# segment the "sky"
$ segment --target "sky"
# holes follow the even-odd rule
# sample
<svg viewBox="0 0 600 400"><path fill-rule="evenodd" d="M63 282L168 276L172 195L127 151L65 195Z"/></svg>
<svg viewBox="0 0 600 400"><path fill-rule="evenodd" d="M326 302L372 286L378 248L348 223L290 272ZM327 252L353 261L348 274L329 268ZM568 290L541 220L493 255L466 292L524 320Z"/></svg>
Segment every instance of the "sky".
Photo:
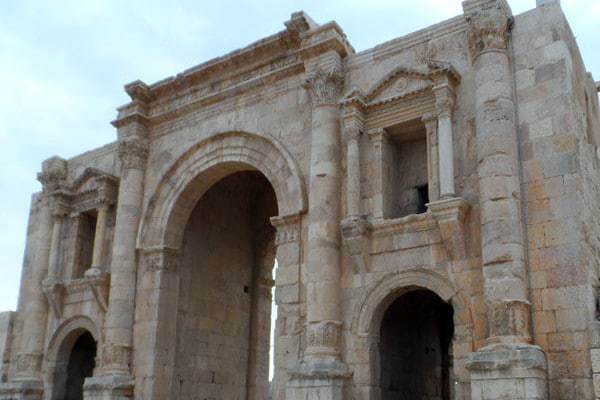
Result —
<svg viewBox="0 0 600 400"><path fill-rule="evenodd" d="M109 122L116 116L115 108L129 101L122 85L137 79L152 83L284 29L284 23L294 11L303 10L319 23L337 20L358 52L462 13L460 0L294 0L199 0L130 0L125 2L117 0L92 1L70 0L1 0L0 21L0 311L15 309L18 292L31 194L42 188L35 178L43 160L55 154L67 158L115 140L116 132ZM594 33L600 31L600 0L562 0L562 5L577 39L587 67L600 81L600 50ZM535 7L535 0L509 0L515 15Z"/></svg>

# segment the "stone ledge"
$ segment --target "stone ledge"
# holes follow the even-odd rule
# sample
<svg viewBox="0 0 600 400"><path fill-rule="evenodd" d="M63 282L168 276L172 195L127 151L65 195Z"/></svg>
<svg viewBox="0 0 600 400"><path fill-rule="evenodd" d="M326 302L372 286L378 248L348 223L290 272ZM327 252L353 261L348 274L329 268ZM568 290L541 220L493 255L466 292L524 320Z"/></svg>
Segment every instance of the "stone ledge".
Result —
<svg viewBox="0 0 600 400"><path fill-rule="evenodd" d="M132 378L127 376L107 376L103 377L94 377L86 379L84 386L84 398L87 400L128 400L133 398L134 390L134 382Z"/></svg>
<svg viewBox="0 0 600 400"><path fill-rule="evenodd" d="M43 395L44 389L43 383L40 381L18 381L16 382L0 383L0 400L41 400Z"/></svg>
<svg viewBox="0 0 600 400"><path fill-rule="evenodd" d="M523 371L518 377L522 377L533 376L538 377L540 371L546 372L547 368L547 363L545 353L539 346L524 344L498 344L485 347L471 354L466 368L472 372L472 379L483 379L473 375L473 373L480 373L485 374L485 380L490 378L489 372L497 371L506 379L506 371L513 369L518 369ZM526 371L532 371L530 374Z"/></svg>

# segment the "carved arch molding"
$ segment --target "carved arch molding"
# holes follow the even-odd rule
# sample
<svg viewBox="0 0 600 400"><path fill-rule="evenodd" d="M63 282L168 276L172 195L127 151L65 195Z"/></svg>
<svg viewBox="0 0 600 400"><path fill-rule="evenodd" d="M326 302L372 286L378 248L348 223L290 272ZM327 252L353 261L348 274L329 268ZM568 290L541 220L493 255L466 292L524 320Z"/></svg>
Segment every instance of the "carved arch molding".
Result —
<svg viewBox="0 0 600 400"><path fill-rule="evenodd" d="M183 228L198 199L215 183L231 173L247 170L257 170L264 174L272 185L276 194L280 216L296 215L306 210L307 198L301 173L293 158L280 142L271 136L235 131L213 135L201 141L189 149L173 163L164 175L150 199L141 223L138 238L138 249L179 249L182 240Z"/></svg>

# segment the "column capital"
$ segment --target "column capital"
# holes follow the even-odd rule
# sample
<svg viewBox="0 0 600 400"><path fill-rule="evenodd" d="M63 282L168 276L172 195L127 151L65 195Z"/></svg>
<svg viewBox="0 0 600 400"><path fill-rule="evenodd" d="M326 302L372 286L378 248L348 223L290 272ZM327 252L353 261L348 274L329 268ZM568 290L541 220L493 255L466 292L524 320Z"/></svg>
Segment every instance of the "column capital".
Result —
<svg viewBox="0 0 600 400"><path fill-rule="evenodd" d="M67 174L67 161L59 156L54 156L42 162L42 171L38 173L37 178L43 186L43 192L51 192L62 188L66 184Z"/></svg>
<svg viewBox="0 0 600 400"><path fill-rule="evenodd" d="M71 208L70 200L71 202L71 197L69 193L60 189L49 194L49 205L51 208L51 213L55 219L62 218L69 214Z"/></svg>
<svg viewBox="0 0 600 400"><path fill-rule="evenodd" d="M374 129L370 129L367 133L371 141L375 143L380 143L387 139L388 135L386 130L384 129L386 128L376 128Z"/></svg>
<svg viewBox="0 0 600 400"><path fill-rule="evenodd" d="M118 153L123 169L144 169L148 154L148 147L149 147L147 139L134 136L120 139L118 145Z"/></svg>
<svg viewBox="0 0 600 400"><path fill-rule="evenodd" d="M474 61L482 54L490 51L503 52L507 51L509 37L509 33L512 27L513 18L510 10L504 1L498 0L485 2L478 8L474 8L466 11L466 18L469 25L468 38L469 47L473 61Z"/></svg>
<svg viewBox="0 0 600 400"><path fill-rule="evenodd" d="M314 73L311 74L305 82L304 87L309 91L314 106L327 105L336 105L343 89L343 74L337 69L333 69L329 71L325 71L321 69L317 69Z"/></svg>
<svg viewBox="0 0 600 400"><path fill-rule="evenodd" d="M438 117L451 117L456 103L455 95L454 91L449 85L444 85L439 87L434 88L436 113Z"/></svg>

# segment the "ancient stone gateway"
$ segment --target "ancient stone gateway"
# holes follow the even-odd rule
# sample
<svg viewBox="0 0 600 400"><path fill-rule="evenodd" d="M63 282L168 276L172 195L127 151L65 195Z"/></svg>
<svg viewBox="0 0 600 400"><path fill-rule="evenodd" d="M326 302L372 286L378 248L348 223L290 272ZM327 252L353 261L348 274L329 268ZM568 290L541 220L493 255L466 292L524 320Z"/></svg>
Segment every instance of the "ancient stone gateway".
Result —
<svg viewBox="0 0 600 400"><path fill-rule="evenodd" d="M600 125L596 85L586 70L558 1L538 1L537 8L513 17L506 0L464 0L464 14L357 54L336 22L318 25L302 12L293 14L284 30L251 45L151 85L137 81L124 86L132 101L118 109L116 142L68 160L55 156L43 162L39 178L44 190L33 196L18 311L0 314L0 400L220 399L225 400L394 400L599 399L600 391L600 335L598 295L600 212Z"/></svg>

